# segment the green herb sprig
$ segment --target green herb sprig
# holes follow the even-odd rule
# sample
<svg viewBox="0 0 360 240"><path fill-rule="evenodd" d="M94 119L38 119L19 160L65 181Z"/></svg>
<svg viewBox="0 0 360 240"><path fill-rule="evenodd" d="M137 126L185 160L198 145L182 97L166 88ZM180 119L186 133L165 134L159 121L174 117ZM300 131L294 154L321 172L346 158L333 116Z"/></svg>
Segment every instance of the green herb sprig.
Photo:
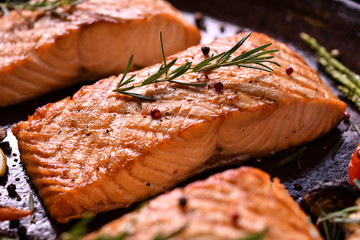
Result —
<svg viewBox="0 0 360 240"><path fill-rule="evenodd" d="M360 210L360 206L355 205L341 210L329 213L326 213L321 207L319 203L317 203L318 207L320 211L320 215L317 222L322 223L325 236L325 240L338 240L343 239L342 234L343 236L343 224L346 223L360 223L360 219L358 218L348 218L349 215L353 213L357 212ZM354 183L359 190L360 188L360 182L356 179L354 179Z"/></svg>
<svg viewBox="0 0 360 240"><path fill-rule="evenodd" d="M298 169L301 169L300 161L304 152L305 152L307 148L308 147L304 146L303 147L299 149L295 152L289 156L285 158L276 164L277 167L281 167L285 166L289 164L295 160L297 161L297 165Z"/></svg>
<svg viewBox="0 0 360 240"><path fill-rule="evenodd" d="M25 10L31 11L35 11L40 10L40 11L49 12L61 18L65 18L68 16L64 13L60 13L56 11L55 10L61 7L68 6L73 6L78 4L84 1L85 0L55 0L51 1L45 0L37 0L34 2L13 2L10 0L8 0L3 3L0 3L0 16L6 15L8 18L10 15L10 11L15 11L28 23L29 27L33 27L33 23L30 19L23 15L22 11Z"/></svg>
<svg viewBox="0 0 360 240"><path fill-rule="evenodd" d="M280 66L277 62L270 60L275 57L271 54L276 52L279 50L273 50L261 51L263 50L271 45L270 43L260 46L245 52L238 56L231 58L234 52L238 50L249 37L251 35L251 31L237 43L228 51L216 55L212 55L208 58L193 66L193 62L188 62L174 69L170 69L174 66L178 59L176 58L167 63L166 62L163 46L162 35L160 32L160 42L163 59L163 63L156 72L147 78L141 83L136 85L125 87L127 85L135 81L136 73L126 79L127 74L131 65L133 58L133 54L130 58L124 73L117 87L117 88L112 91L146 100L154 101L155 98L130 91L136 88L155 83L167 82L184 85L197 86L203 86L208 83L193 83L176 81L175 79L185 74L208 71L223 67L234 66L257 69L269 72L273 71L273 69L263 63L269 63Z"/></svg>

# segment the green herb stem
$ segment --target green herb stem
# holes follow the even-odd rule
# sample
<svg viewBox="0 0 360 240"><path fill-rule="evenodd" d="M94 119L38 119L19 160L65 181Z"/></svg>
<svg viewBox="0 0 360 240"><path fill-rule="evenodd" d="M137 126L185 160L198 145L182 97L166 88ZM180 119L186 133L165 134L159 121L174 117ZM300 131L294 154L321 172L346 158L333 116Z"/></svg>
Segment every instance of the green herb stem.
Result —
<svg viewBox="0 0 360 240"><path fill-rule="evenodd" d="M137 93L131 92L131 90L150 84L163 82L167 82L184 85L195 86L203 86L208 83L196 83L175 81L175 79L183 75L199 72L208 71L223 67L234 66L250 68L271 72L273 69L263 63L270 63L279 66L281 66L274 61L268 60L274 58L274 55L269 55L278 51L278 50L261 51L271 45L271 43L266 44L243 53L241 55L231 58L233 53L240 48L241 45L248 39L251 34L251 31L229 50L219 54L210 56L210 57L193 66L193 62L188 62L175 68L175 65L178 59L174 59L168 63L166 63L162 40L162 33L160 33L160 43L164 64L160 65L159 69L152 75L145 79L142 83L126 87L125 86L135 81L135 74L126 79L126 76L130 67L133 56L131 56L124 73L117 87L114 91L123 94L147 100L155 101L155 98Z"/></svg>
<svg viewBox="0 0 360 240"><path fill-rule="evenodd" d="M331 156L333 161L334 159L335 161L335 157L336 155L338 150L343 143L344 141L345 140L341 139L336 146Z"/></svg>
<svg viewBox="0 0 360 240"><path fill-rule="evenodd" d="M292 162L296 159L297 161L297 165L299 169L301 169L300 162L301 159L304 152L305 152L307 148L308 147L304 146L303 147L299 149L295 152L289 156L283 159L283 160L276 164L277 167L282 167L286 165L291 163Z"/></svg>

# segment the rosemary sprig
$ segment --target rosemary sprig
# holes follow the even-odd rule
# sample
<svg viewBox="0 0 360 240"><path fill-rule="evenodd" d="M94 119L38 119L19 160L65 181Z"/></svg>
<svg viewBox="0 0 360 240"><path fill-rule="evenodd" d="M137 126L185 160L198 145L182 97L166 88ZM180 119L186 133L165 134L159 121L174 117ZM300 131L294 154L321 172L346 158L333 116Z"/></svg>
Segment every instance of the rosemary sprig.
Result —
<svg viewBox="0 0 360 240"><path fill-rule="evenodd" d="M166 63L162 40L162 34L160 31L160 41L162 54L164 63L160 65L159 70L147 78L142 83L127 87L124 86L133 82L134 82L136 74L126 79L126 76L132 63L133 56L130 57L128 64L117 87L114 91L123 94L147 100L154 101L155 98L133 92L130 90L150 84L164 82L166 81L171 83L194 86L203 86L208 83L194 83L175 81L175 79L185 74L207 71L223 67L234 66L251 68L269 72L273 71L273 69L263 63L271 63L280 66L277 62L270 60L275 57L271 54L276 52L279 50L273 50L261 51L271 45L271 43L266 44L245 52L238 56L231 58L233 54L237 51L250 36L251 32L244 37L228 51L216 55L212 55L208 58L193 66L193 62L187 62L184 64L173 69L178 59L174 59L168 63Z"/></svg>
<svg viewBox="0 0 360 240"><path fill-rule="evenodd" d="M291 155L285 158L276 164L277 167L281 167L285 166L290 163L294 161L296 158L297 162L297 165L300 170L301 168L300 161L302 157L303 154L307 148L306 145L295 152Z"/></svg>
<svg viewBox="0 0 360 240"><path fill-rule="evenodd" d="M34 2L13 2L10 0L8 0L3 3L0 3L0 16L1 16L5 15L9 17L10 15L10 11L15 11L28 23L29 27L33 27L33 22L22 13L23 10L31 11L35 11L40 10L40 11L49 12L61 18L66 18L67 15L63 13L56 12L55 10L61 7L68 6L73 6L78 4L84 1L85 0L55 0L51 1L47 0L37 0Z"/></svg>
<svg viewBox="0 0 360 240"><path fill-rule="evenodd" d="M360 210L360 206L353 206L334 212L328 214L324 214L319 220L320 222L324 222L325 221L330 220L336 223L342 223L351 222L355 222L360 223L360 219L347 219L347 217L348 215L357 211Z"/></svg>

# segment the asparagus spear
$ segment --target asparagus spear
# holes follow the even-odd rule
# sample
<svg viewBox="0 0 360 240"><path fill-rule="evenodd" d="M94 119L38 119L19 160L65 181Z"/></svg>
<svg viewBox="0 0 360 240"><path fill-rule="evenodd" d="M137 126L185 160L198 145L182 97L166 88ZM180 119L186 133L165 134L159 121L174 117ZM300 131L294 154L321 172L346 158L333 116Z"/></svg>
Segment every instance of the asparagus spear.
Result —
<svg viewBox="0 0 360 240"><path fill-rule="evenodd" d="M343 86L339 86L339 90L351 101L357 106L360 111L360 76L349 69L342 63L338 60L331 56L331 54L322 46L316 41L316 39L305 33L301 33L300 36L313 50L315 50L318 55L318 60L319 64L323 66L326 72L339 82Z"/></svg>

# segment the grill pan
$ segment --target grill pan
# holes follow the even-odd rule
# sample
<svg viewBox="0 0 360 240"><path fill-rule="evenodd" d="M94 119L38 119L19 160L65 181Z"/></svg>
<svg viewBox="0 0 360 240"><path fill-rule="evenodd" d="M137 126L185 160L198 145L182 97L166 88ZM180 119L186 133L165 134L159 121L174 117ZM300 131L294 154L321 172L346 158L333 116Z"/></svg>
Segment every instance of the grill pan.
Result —
<svg viewBox="0 0 360 240"><path fill-rule="evenodd" d="M353 104L346 100L337 89L337 84L317 66L315 56L299 37L299 32L306 32L314 37L329 50L337 48L340 52L340 60L355 72L360 73L360 3L347 0L298 0L294 1L282 0L269 1L265 0L209 0L205 1L181 0L169 0L173 5L185 13L187 18L194 22L194 13L201 12L204 16L206 31L202 31L203 42L210 42L216 38L227 35L233 35L239 31L256 31L265 33L274 38L287 44L305 59L307 63L319 73L321 77L337 96L348 104L347 110L350 114L350 120L360 126L360 114ZM29 209L29 195L33 196L36 208L35 223L31 223L29 217L13 222L0 222L0 236L5 236L23 239L57 239L60 233L68 230L78 221L74 220L67 224L58 224L50 218L20 159L16 140L10 131L12 125L22 120L26 120L28 115L32 115L37 107L57 101L75 93L82 86L78 84L72 87L61 90L15 106L0 108L0 127L8 128L8 136L0 145L8 158L8 169L5 177L0 178L0 204L20 208ZM300 170L296 163L281 168L275 167L277 163L298 149L290 149L265 158L254 159L244 164L257 167L267 172L273 177L279 177L295 200L300 201L307 190L320 181L333 180L347 181L347 166L352 153L359 141L360 137L350 122L341 121L336 128L332 130L326 135L306 145L307 148L300 161ZM95 230L103 224L112 220L134 209L136 205L126 209L121 209L99 214L90 225L90 230ZM222 168L208 171L187 181L181 185L203 178L226 169ZM16 195L9 193L8 189L11 184L16 185ZM343 141L334 158L332 156L339 141ZM235 164L232 168L240 166Z"/></svg>

